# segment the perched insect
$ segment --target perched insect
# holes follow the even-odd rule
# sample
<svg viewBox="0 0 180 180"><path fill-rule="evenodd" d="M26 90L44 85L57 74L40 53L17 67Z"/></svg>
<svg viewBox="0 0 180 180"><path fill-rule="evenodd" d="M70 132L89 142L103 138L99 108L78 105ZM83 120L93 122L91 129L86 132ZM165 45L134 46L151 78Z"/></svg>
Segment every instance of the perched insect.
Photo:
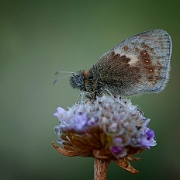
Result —
<svg viewBox="0 0 180 180"><path fill-rule="evenodd" d="M70 85L74 88L80 89L81 91L85 92L86 96L91 99L95 99L96 95L99 96L103 94L105 90L113 94L114 96L119 95L125 96L146 93L154 93L159 92L163 90L169 78L170 62L172 47L171 38L167 32L163 30L159 29L155 29L140 33L135 35L123 41L106 53L100 57L100 59L88 70L81 70L75 73L72 73L70 77Z"/></svg>

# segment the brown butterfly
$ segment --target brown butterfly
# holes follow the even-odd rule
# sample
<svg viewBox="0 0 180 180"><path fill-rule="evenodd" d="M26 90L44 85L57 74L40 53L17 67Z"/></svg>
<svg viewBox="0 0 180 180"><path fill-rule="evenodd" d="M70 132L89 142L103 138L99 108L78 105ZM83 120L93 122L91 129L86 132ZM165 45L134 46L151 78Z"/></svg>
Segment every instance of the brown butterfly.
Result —
<svg viewBox="0 0 180 180"><path fill-rule="evenodd" d="M167 32L163 30L159 29L155 29L140 33L128 38L117 45L109 51L100 57L98 61L88 70L81 70L75 73L72 73L70 77L70 85L74 88L80 89L81 91L85 92L86 96L94 100L96 96L100 96L106 90L115 96L119 95L122 96L132 95L146 93L155 93L159 92L163 90L169 78L170 65L170 61L172 49L172 45L171 38Z"/></svg>

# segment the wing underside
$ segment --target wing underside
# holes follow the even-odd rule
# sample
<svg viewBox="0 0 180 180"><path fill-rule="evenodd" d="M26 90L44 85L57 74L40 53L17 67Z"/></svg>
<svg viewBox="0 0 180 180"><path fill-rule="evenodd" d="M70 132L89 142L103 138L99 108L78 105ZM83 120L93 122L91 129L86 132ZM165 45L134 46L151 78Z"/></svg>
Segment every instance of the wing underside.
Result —
<svg viewBox="0 0 180 180"><path fill-rule="evenodd" d="M138 34L126 39L113 48L99 59L95 65L99 69L99 73L103 75L100 79L104 83L109 82L106 84L110 83L108 87L114 88L117 93L124 95L128 95L152 92L158 92L164 89L165 85L169 78L170 62L172 47L171 39L169 35L165 30L155 29ZM110 86L113 81L113 87Z"/></svg>

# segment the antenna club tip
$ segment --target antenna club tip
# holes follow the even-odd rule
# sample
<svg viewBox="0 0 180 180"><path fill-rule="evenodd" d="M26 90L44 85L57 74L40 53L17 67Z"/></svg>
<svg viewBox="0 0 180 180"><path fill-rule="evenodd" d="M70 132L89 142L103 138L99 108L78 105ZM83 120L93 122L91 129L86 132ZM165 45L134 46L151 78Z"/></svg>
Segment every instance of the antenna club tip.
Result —
<svg viewBox="0 0 180 180"><path fill-rule="evenodd" d="M58 75L59 73L59 71L55 72L55 75Z"/></svg>
<svg viewBox="0 0 180 180"><path fill-rule="evenodd" d="M57 81L57 78L53 83L53 85L55 85Z"/></svg>

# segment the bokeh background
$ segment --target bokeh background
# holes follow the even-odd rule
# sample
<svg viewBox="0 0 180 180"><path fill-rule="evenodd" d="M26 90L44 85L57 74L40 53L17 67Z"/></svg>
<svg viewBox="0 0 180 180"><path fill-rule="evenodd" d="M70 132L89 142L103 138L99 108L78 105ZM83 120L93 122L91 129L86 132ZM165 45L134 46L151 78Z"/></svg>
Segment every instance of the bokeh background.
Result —
<svg viewBox="0 0 180 180"><path fill-rule="evenodd" d="M76 71L82 69L88 69L101 55L126 38L140 32L152 29L160 28L168 31L172 38L173 42L173 51L171 63L171 76L167 87L161 94L148 94L137 97L132 97L133 103L138 105L145 114L145 117L151 118L150 127L155 130L158 145L150 150L145 151L138 156L142 158L139 162L132 163L134 167L140 171L138 175L132 175L120 168L114 163L110 163L107 174L107 179L126 179L131 180L142 179L156 179L160 180L168 179L175 180L180 179L180 73L180 62L179 58L180 54L180 5L179 1L155 0L148 1L114 0L110 1L54 0L50 1L44 0L15 0L0 0L0 119L0 179L5 180L15 180L28 179L26 180L55 179L67 180L76 179L93 179L93 159L77 157L73 158L64 157L56 152L51 145L51 141L58 141L54 131L54 126L58 125L58 120L52 116L58 106L65 108L70 107L77 99L79 92L78 90L73 90L69 85L68 78L60 81L55 85L52 84L56 77L54 73L58 70Z"/></svg>

